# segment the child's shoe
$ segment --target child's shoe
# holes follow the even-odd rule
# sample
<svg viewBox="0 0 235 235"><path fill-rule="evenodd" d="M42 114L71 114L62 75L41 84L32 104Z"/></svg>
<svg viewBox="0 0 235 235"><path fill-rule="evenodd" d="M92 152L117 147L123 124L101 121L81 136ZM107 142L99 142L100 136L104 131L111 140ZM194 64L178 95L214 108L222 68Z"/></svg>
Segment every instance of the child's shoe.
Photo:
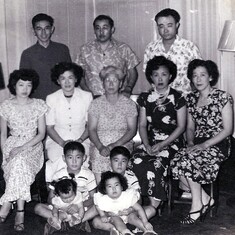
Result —
<svg viewBox="0 0 235 235"><path fill-rule="evenodd" d="M140 229L136 227L133 231L132 229L132 233L136 234L137 233L142 233L144 232Z"/></svg>
<svg viewBox="0 0 235 235"><path fill-rule="evenodd" d="M115 228L112 228L110 231L110 235L120 235L119 231Z"/></svg>
<svg viewBox="0 0 235 235"><path fill-rule="evenodd" d="M122 233L122 235L134 235L129 229L125 229Z"/></svg>
<svg viewBox="0 0 235 235"><path fill-rule="evenodd" d="M43 235L50 235L54 233L56 231L58 231L48 223L46 223L44 228L44 232Z"/></svg>
<svg viewBox="0 0 235 235"><path fill-rule="evenodd" d="M50 219L49 217L47 221L49 225L53 227L57 230L60 230L61 228L61 220L58 219L54 217L50 217Z"/></svg>
<svg viewBox="0 0 235 235"><path fill-rule="evenodd" d="M148 230L144 232L143 235L158 235L156 232L152 230L153 231Z"/></svg>
<svg viewBox="0 0 235 235"><path fill-rule="evenodd" d="M77 214L73 214L70 219L69 222L70 227L74 227L73 226L78 224L81 223L81 217Z"/></svg>

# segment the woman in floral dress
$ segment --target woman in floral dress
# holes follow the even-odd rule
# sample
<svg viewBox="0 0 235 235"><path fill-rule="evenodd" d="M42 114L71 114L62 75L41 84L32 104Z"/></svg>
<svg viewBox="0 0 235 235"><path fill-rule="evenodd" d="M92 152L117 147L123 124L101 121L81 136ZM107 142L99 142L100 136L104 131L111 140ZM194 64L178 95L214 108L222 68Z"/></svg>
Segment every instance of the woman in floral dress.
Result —
<svg viewBox="0 0 235 235"><path fill-rule="evenodd" d="M187 131L187 147L180 150L175 156L171 163L172 170L174 178L179 178L183 183L188 185L191 191L192 197L192 202L190 211L186 217L181 222L181 224L188 225L195 224L198 220L202 220L206 214L214 205L214 199L209 196L203 189L201 185L211 183L216 180L221 163L228 157L230 149L230 135L232 134L233 122L232 98L227 92L211 87L217 83L219 75L217 65L213 62L208 60L206 61L197 59L190 62L188 69L188 77L195 87L195 91L188 95L186 99L188 112Z"/></svg>
<svg viewBox="0 0 235 235"><path fill-rule="evenodd" d="M105 92L106 94L92 101L88 114L88 122L89 138L95 144L90 150L92 170L95 174L97 183L100 182L101 173L111 169L110 158L109 159L110 150L116 146L123 145L131 151L133 150L133 145L132 138L135 136L137 127L137 108L135 102L123 95L120 91L124 77L123 71L113 66L107 66L100 72L100 76L103 81Z"/></svg>
<svg viewBox="0 0 235 235"><path fill-rule="evenodd" d="M149 197L151 204L154 208L157 208L161 201L166 199L166 194L164 184L164 176L166 176L168 167L170 160L174 155L183 145L183 137L182 135L185 129L186 119L186 111L185 100L181 93L180 93L168 86L175 79L177 71L176 65L171 61L162 56L155 56L154 58L148 61L146 69L146 77L153 87L149 92L140 94L137 101L140 107L139 126L139 132L143 145L133 152L132 161L133 170L138 177L141 188L141 194Z"/></svg>
<svg viewBox="0 0 235 235"><path fill-rule="evenodd" d="M16 70L10 75L8 88L14 97L6 100L0 105L1 127L1 146L3 157L2 168L4 172L4 178L6 185L5 192L0 199L0 203L2 206L0 210L0 223L5 222L13 201L17 203L17 210L15 220L14 229L17 231L24 231L24 203L31 201L30 186L34 181L36 175L42 167L44 159L43 154L43 148L42 141L45 135L45 114L47 110L47 106L43 100L29 98L29 95L35 90L39 83L39 79L38 75L34 70L26 69L22 69L20 70ZM9 137L7 130L9 127Z"/></svg>

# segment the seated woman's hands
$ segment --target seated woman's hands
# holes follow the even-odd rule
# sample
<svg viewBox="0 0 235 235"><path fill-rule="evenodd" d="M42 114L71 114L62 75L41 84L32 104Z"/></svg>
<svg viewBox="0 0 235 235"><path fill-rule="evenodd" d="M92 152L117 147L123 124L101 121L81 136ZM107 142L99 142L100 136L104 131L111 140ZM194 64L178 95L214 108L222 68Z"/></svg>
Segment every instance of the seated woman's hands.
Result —
<svg viewBox="0 0 235 235"><path fill-rule="evenodd" d="M163 148L164 147L161 141L160 143L158 143L152 146L148 145L146 146L146 150L149 155L155 155L159 153Z"/></svg>
<svg viewBox="0 0 235 235"><path fill-rule="evenodd" d="M110 153L110 150L108 146L106 146L102 145L102 146L99 150L100 155L105 156L103 157L108 157Z"/></svg>
<svg viewBox="0 0 235 235"><path fill-rule="evenodd" d="M203 143L195 145L189 145L186 150L186 152L190 154L191 152L191 154L195 153L196 154L200 154L200 152L206 149L207 147L208 149L208 144L207 146L206 142L203 142Z"/></svg>
<svg viewBox="0 0 235 235"><path fill-rule="evenodd" d="M23 151L27 148L23 146L19 146L19 147L12 148L12 149L9 154L9 155L13 157L22 151Z"/></svg>

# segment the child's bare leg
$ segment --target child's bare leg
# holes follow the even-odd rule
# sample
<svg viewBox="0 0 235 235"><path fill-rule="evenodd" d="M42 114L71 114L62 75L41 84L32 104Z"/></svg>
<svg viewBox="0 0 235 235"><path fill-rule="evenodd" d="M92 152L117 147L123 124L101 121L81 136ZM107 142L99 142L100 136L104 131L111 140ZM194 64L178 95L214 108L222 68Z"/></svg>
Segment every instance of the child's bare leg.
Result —
<svg viewBox="0 0 235 235"><path fill-rule="evenodd" d="M98 213L94 205L92 205L86 212L85 210L84 218L83 216L82 222L84 222L94 218L94 217L98 215Z"/></svg>
<svg viewBox="0 0 235 235"><path fill-rule="evenodd" d="M47 219L51 217L52 217L52 211L48 206L48 204L39 203L35 206L34 210L35 214L36 214L42 217Z"/></svg>
<svg viewBox="0 0 235 235"><path fill-rule="evenodd" d="M112 217L111 220L113 222L111 222L119 232L124 235L128 233L131 234L133 234L127 227L123 220L118 216L114 216L116 217Z"/></svg>
<svg viewBox="0 0 235 235"><path fill-rule="evenodd" d="M139 217L138 217L136 213L131 213L128 217L128 223L135 226L136 227L144 232L148 231L151 232L153 233L151 234L156 234L153 229L153 226L147 221L145 225Z"/></svg>
<svg viewBox="0 0 235 235"><path fill-rule="evenodd" d="M143 208L145 212L148 219L148 220L155 216L156 214L156 208L151 205L147 205L149 206L143 206Z"/></svg>
<svg viewBox="0 0 235 235"><path fill-rule="evenodd" d="M132 213L128 215L128 223L138 228L143 231L146 231L146 229L143 223L139 217L138 217L136 213Z"/></svg>
<svg viewBox="0 0 235 235"><path fill-rule="evenodd" d="M114 225L110 223L106 223L102 222L102 221L100 216L96 216L93 220L92 223L93 227L97 229L106 230L104 231L109 231L114 228Z"/></svg>

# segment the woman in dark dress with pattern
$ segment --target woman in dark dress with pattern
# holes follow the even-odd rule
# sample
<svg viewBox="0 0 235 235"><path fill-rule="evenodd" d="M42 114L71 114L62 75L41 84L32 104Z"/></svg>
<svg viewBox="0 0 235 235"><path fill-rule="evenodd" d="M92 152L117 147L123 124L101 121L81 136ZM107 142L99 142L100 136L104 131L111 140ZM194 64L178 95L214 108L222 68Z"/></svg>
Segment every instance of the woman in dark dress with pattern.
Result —
<svg viewBox="0 0 235 235"><path fill-rule="evenodd" d="M133 152L132 161L133 170L138 177L141 188L141 195L149 197L151 205L156 209L162 200L166 200L166 196L164 178L167 174L167 169L171 158L183 145L183 137L182 135L185 129L186 121L186 109L185 100L181 93L180 93L168 86L175 79L177 72L177 66L171 61L162 56L155 56L154 58L148 61L146 69L146 77L153 87L149 92L140 94L136 102L140 105L139 122L139 132L143 145Z"/></svg>
<svg viewBox="0 0 235 235"><path fill-rule="evenodd" d="M179 178L183 183L188 185L191 191L192 197L192 202L190 211L186 217L181 222L181 224L186 225L194 224L199 220L203 220L205 216L214 205L214 199L209 196L203 189L201 185L211 183L216 180L221 163L228 157L230 149L230 135L232 134L233 124L233 118L232 97L224 91L211 87L217 83L219 75L217 65L212 61L207 60L207 61L195 59L188 65L188 77L195 87L195 91L189 94L186 99L188 112L187 125L187 147L180 150L175 156L171 163L174 178Z"/></svg>

